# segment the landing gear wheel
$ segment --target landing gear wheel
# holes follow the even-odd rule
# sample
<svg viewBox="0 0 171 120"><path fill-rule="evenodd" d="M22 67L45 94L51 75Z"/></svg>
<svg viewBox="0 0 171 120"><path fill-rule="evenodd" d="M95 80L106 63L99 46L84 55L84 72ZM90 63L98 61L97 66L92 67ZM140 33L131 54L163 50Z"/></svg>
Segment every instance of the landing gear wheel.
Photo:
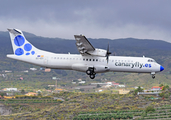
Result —
<svg viewBox="0 0 171 120"><path fill-rule="evenodd" d="M90 69L89 71L88 69L86 72L87 75L90 75L91 73Z"/></svg>
<svg viewBox="0 0 171 120"><path fill-rule="evenodd" d="M155 75L152 75L153 80L155 77Z"/></svg>
<svg viewBox="0 0 171 120"><path fill-rule="evenodd" d="M94 79L95 77L94 73L93 75L92 73L90 76L91 79Z"/></svg>
<svg viewBox="0 0 171 120"><path fill-rule="evenodd" d="M90 78L93 79L95 78L96 73L94 71L94 67L89 67L87 71L86 69L86 74L89 75Z"/></svg>

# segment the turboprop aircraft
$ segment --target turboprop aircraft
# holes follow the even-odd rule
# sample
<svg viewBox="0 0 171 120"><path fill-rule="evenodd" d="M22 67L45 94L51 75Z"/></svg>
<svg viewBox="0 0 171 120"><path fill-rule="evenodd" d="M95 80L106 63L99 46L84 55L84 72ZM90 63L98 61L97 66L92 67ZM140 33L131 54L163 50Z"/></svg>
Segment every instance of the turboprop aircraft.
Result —
<svg viewBox="0 0 171 120"><path fill-rule="evenodd" d="M48 68L58 69L71 70L79 71L84 72L92 79L96 78L95 77L96 73L113 72L122 72L143 73L149 73L151 74L153 79L155 78L155 73L159 72L164 70L164 67L157 63L154 59L146 57L137 57L115 56L108 56L112 53L109 52L109 44L107 50L94 48L84 35L74 35L76 41L76 45L80 54L58 54L38 49L32 45L32 44L27 41L24 35L21 30L15 29L8 29L10 35L13 51L15 53L7 55L7 57L13 59L40 66Z"/></svg>

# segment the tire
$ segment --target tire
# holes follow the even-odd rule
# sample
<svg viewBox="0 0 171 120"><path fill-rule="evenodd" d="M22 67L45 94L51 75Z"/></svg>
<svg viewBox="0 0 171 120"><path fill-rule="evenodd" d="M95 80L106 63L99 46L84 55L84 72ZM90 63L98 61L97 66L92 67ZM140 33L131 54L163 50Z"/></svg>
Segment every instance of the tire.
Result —
<svg viewBox="0 0 171 120"><path fill-rule="evenodd" d="M94 73L93 75L92 73L90 76L91 79L94 79L95 77Z"/></svg>
<svg viewBox="0 0 171 120"><path fill-rule="evenodd" d="M89 71L88 69L86 72L87 75L90 75L91 73L90 69Z"/></svg>
<svg viewBox="0 0 171 120"><path fill-rule="evenodd" d="M152 75L153 80L155 77L155 75Z"/></svg>

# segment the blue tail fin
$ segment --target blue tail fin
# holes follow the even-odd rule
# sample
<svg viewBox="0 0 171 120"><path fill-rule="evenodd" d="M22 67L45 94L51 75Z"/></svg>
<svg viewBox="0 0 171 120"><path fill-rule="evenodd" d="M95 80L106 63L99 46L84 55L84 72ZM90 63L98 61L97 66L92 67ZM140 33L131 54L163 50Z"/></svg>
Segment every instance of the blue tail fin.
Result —
<svg viewBox="0 0 171 120"><path fill-rule="evenodd" d="M27 41L23 33L21 33L23 32L17 29L8 29L10 36L13 49L14 54L18 56L24 55L28 56L29 55L34 55L37 53L35 52L39 50L38 49L32 45L32 44Z"/></svg>

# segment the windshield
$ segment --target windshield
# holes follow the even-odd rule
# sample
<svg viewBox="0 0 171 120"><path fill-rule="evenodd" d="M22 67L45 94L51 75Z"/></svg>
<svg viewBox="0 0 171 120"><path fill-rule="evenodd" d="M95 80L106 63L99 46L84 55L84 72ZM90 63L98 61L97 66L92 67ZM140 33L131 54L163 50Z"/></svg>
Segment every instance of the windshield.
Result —
<svg viewBox="0 0 171 120"><path fill-rule="evenodd" d="M151 59L149 59L148 62L157 62L155 60Z"/></svg>

